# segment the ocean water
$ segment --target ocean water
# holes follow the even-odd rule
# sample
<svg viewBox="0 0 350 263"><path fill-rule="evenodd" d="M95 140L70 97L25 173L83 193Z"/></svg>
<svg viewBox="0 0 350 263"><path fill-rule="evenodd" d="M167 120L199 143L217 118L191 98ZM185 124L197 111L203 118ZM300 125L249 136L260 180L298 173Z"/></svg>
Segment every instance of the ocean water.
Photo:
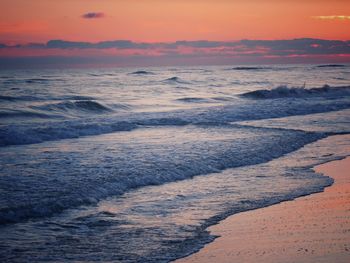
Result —
<svg viewBox="0 0 350 263"><path fill-rule="evenodd" d="M320 191L334 182L331 178L313 171L312 166L350 155L350 65L315 65L227 66L104 69L26 70L0 71L0 262L61 262L168 262L194 252L215 238L206 231L207 227L232 214L265 206Z"/></svg>

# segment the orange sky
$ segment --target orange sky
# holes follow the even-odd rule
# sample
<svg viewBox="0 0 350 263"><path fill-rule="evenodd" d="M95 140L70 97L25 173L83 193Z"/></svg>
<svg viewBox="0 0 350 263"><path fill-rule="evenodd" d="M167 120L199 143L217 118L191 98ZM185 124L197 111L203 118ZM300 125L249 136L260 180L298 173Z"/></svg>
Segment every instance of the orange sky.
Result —
<svg viewBox="0 0 350 263"><path fill-rule="evenodd" d="M204 39L209 40L267 39L316 38L346 40L350 39L350 1L284 0L245 0L238 1L230 0L107 0L1 0L0 5L2 12L0 20L0 42L9 43L45 42L51 39L60 39L76 41L90 41L95 42L105 40L125 39L148 42ZM82 15L89 12L103 12L105 17L92 19L83 19ZM333 17L341 15L345 18Z"/></svg>

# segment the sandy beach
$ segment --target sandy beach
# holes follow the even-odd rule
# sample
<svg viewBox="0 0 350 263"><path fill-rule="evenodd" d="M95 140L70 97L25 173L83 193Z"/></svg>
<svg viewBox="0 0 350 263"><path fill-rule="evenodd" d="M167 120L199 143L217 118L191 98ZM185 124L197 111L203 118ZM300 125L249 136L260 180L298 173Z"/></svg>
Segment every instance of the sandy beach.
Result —
<svg viewBox="0 0 350 263"><path fill-rule="evenodd" d="M314 168L316 172L325 174L335 179L335 183L323 192L300 198L261 209L246 212L231 216L217 225L210 227L209 231L214 235L221 236L213 242L207 245L197 253L176 261L177 263L210 262L226 263L239 262L309 262L350 262L350 156L345 159L320 165Z"/></svg>

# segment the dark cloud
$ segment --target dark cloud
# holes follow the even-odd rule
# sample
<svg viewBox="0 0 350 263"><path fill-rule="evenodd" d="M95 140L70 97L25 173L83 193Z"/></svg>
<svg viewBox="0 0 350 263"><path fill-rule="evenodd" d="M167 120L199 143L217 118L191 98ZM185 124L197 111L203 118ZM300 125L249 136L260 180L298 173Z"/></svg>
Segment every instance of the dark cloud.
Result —
<svg viewBox="0 0 350 263"><path fill-rule="evenodd" d="M33 49L38 48L36 49L46 48L46 44L40 43L30 43L25 46L28 48L35 48Z"/></svg>
<svg viewBox="0 0 350 263"><path fill-rule="evenodd" d="M198 41L177 41L174 43L176 47L177 46L185 46L197 48L210 48L226 46L230 46L234 43L232 42L228 42L212 41L204 40L200 40Z"/></svg>
<svg viewBox="0 0 350 263"><path fill-rule="evenodd" d="M179 41L167 43L145 43L126 40L104 41L95 43L59 40L51 40L44 44L36 43L12 45L0 44L0 69L12 68L41 67L45 65L52 67L79 65L87 66L91 64L124 66L151 65L196 65L219 64L235 64L284 63L348 63L350 56L350 41L315 39L307 38L287 40L251 40L229 41L211 41L207 40L189 41ZM20 54L27 54L22 57ZM63 54L60 50L64 50Z"/></svg>
<svg viewBox="0 0 350 263"><path fill-rule="evenodd" d="M241 40L240 43L248 48L252 49L261 47L268 48L270 53L274 55L286 56L287 55L302 55L311 54L315 55L346 54L350 54L350 41L331 40L327 40L307 38L301 38L303 39L283 40Z"/></svg>
<svg viewBox="0 0 350 263"><path fill-rule="evenodd" d="M49 48L55 48L68 49L73 48L84 49L88 48L103 49L113 48L122 49L146 49L153 48L157 45L155 44L141 43L136 43L128 40L124 40L106 41L96 43L82 42L78 42L59 40L51 40L47 42L46 47Z"/></svg>
<svg viewBox="0 0 350 263"><path fill-rule="evenodd" d="M103 18L105 16L104 13L100 12L88 12L90 13L86 13L82 15L82 18L88 19Z"/></svg>
<svg viewBox="0 0 350 263"><path fill-rule="evenodd" d="M94 45L88 42L78 42L59 40L51 40L47 42L46 47L49 48L67 49L72 48L76 48L81 49L86 48L90 48Z"/></svg>

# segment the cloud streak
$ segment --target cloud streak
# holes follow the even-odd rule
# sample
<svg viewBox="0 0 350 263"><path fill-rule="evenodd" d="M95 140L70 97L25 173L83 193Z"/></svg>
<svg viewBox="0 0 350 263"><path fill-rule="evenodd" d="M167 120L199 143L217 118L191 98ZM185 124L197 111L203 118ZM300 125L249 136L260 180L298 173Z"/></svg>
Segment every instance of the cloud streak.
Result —
<svg viewBox="0 0 350 263"><path fill-rule="evenodd" d="M350 15L328 15L326 16L313 16L312 18L316 19L325 20L350 20Z"/></svg>
<svg viewBox="0 0 350 263"><path fill-rule="evenodd" d="M82 15L82 18L86 19L90 19L103 18L105 16L104 13L100 12L88 12L90 13L86 13Z"/></svg>

